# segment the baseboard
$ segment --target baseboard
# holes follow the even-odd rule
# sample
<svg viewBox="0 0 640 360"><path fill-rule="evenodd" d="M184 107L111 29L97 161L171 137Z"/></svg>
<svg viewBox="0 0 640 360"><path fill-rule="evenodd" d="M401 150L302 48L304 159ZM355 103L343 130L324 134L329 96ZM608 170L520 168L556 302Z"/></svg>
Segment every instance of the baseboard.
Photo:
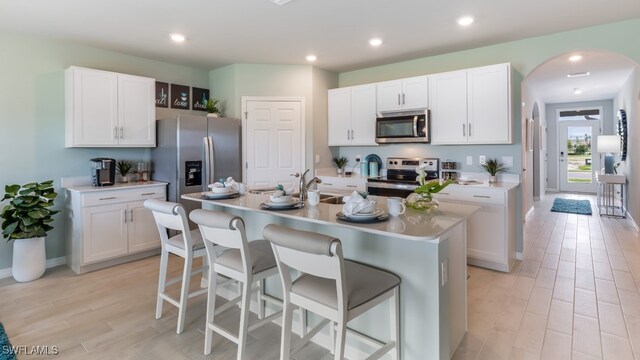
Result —
<svg viewBox="0 0 640 360"><path fill-rule="evenodd" d="M630 214L628 211L626 213L627 217L630 221L632 225L636 231L640 231L640 229L637 224L635 220Z"/></svg>
<svg viewBox="0 0 640 360"><path fill-rule="evenodd" d="M523 253L521 252L516 252L516 259L519 260L523 260Z"/></svg>
<svg viewBox="0 0 640 360"><path fill-rule="evenodd" d="M67 264L66 263L66 257L62 257L54 258L46 260L46 267L47 269L58 266ZM4 269L0 269L0 279L7 278L12 276L12 273L11 268L6 268Z"/></svg>
<svg viewBox="0 0 640 360"><path fill-rule="evenodd" d="M525 220L526 219L533 213L534 209L533 205L527 212L525 216Z"/></svg>

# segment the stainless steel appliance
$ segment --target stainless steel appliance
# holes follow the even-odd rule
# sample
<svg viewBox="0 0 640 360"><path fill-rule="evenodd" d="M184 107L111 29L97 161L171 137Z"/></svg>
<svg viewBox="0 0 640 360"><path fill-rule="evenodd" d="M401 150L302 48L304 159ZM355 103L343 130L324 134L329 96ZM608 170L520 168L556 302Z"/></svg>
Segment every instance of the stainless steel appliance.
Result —
<svg viewBox="0 0 640 360"><path fill-rule="evenodd" d="M376 119L376 143L430 143L430 113L428 109L419 111L403 112L384 113Z"/></svg>
<svg viewBox="0 0 640 360"><path fill-rule="evenodd" d="M416 169L420 164L427 164L425 171L427 180L439 179L439 159L435 158L387 158L387 173L386 177L368 178L368 193L372 195L387 196L396 196L405 197L409 195L418 185Z"/></svg>
<svg viewBox="0 0 640 360"><path fill-rule="evenodd" d="M96 187L105 186L111 186L115 184L116 160L111 158L94 158L89 160L92 162L92 185Z"/></svg>
<svg viewBox="0 0 640 360"><path fill-rule="evenodd" d="M181 200L181 195L188 193L207 191L207 186L221 178L233 177L236 181L241 181L241 123L239 119L223 118L213 118L203 116L181 115L174 118L157 120L157 147L151 152L152 166L152 179L168 182L168 201L178 202L185 206L187 212L200 207L197 202Z"/></svg>

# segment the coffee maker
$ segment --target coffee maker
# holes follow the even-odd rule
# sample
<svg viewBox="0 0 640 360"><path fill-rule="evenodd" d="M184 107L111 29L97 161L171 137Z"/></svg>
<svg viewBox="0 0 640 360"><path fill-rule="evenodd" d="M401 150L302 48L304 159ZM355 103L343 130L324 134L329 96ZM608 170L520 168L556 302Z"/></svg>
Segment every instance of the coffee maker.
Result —
<svg viewBox="0 0 640 360"><path fill-rule="evenodd" d="M111 186L115 184L116 160L111 158L94 158L90 160L92 163L92 185L96 187L105 186Z"/></svg>

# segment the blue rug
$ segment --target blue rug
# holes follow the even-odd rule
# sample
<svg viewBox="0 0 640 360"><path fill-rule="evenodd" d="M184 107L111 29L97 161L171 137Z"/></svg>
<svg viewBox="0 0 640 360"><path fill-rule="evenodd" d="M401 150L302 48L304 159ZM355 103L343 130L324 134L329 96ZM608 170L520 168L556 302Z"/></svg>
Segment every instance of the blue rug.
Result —
<svg viewBox="0 0 640 360"><path fill-rule="evenodd" d="M2 324L0 322L0 360L16 360L16 357L7 335Z"/></svg>
<svg viewBox="0 0 640 360"><path fill-rule="evenodd" d="M551 209L552 212L559 212L579 214L592 215L592 210L591 205L589 200L578 200L559 198L555 198L553 205Z"/></svg>

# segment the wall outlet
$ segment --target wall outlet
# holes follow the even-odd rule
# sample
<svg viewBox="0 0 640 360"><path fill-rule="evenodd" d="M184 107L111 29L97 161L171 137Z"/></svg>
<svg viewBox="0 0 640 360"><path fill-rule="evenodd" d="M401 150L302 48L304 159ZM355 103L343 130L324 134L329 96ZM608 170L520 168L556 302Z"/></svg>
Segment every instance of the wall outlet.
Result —
<svg viewBox="0 0 640 360"><path fill-rule="evenodd" d="M318 155L315 155L315 163L318 164L320 163L320 155L316 154Z"/></svg>
<svg viewBox="0 0 640 360"><path fill-rule="evenodd" d="M466 156L466 165L473 165L473 156Z"/></svg>
<svg viewBox="0 0 640 360"><path fill-rule="evenodd" d="M362 156L360 155L356 155L355 158L356 162L360 162L362 158Z"/></svg>
<svg viewBox="0 0 640 360"><path fill-rule="evenodd" d="M441 264L441 272L442 276L441 281L441 286L444 286L448 281L448 259L445 259Z"/></svg>
<svg viewBox="0 0 640 360"><path fill-rule="evenodd" d="M480 165L484 165L486 162L486 156L484 155L480 155L479 158L479 163Z"/></svg>
<svg viewBox="0 0 640 360"><path fill-rule="evenodd" d="M512 167L513 165L513 156L502 156L501 158L501 162L506 166Z"/></svg>

